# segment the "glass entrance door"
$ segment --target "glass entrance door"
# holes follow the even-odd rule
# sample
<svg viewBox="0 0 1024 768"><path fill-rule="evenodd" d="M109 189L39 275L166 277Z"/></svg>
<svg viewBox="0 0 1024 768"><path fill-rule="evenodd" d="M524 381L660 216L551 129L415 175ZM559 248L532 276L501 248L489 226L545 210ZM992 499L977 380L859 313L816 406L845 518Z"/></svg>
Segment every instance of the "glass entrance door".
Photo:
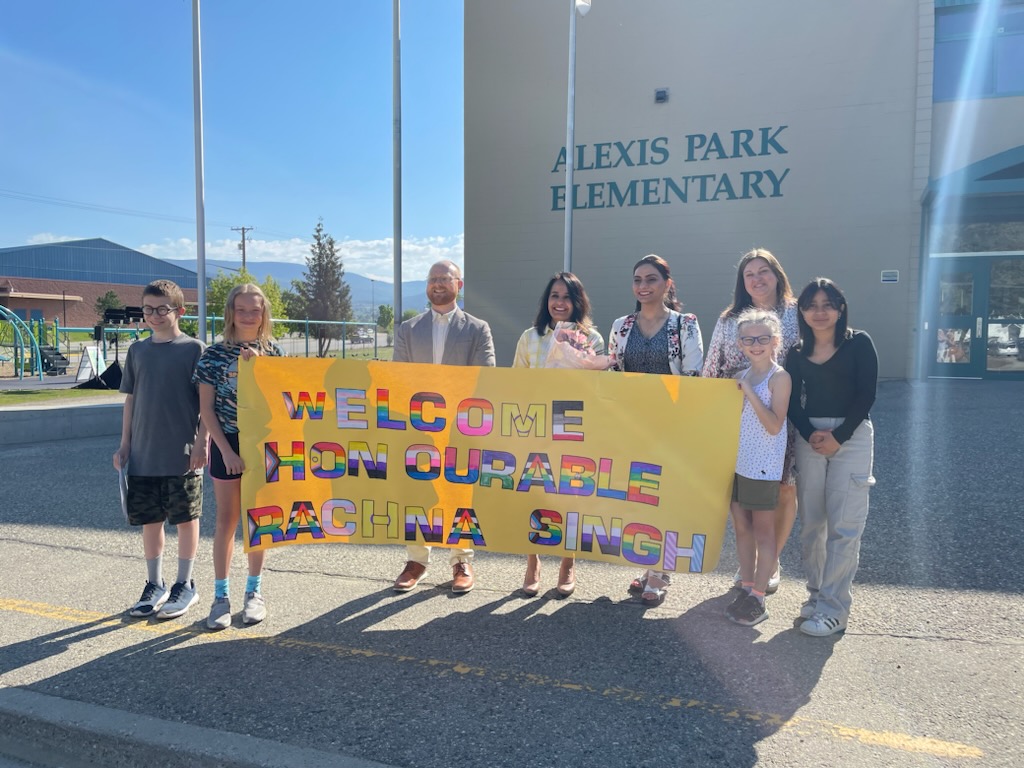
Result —
<svg viewBox="0 0 1024 768"><path fill-rule="evenodd" d="M981 342L983 324L981 287L976 272L978 266L974 259L943 258L935 260L938 285L936 314L930 328L927 348L930 352L930 372L932 376L981 378L983 369L984 348Z"/></svg>
<svg viewBox="0 0 1024 768"><path fill-rule="evenodd" d="M936 288L935 303L928 326L925 350L930 376L940 377L1024 379L1024 342L1020 339L1024 325L1024 253L986 254L933 257L932 273Z"/></svg>
<svg viewBox="0 0 1024 768"><path fill-rule="evenodd" d="M1021 331L1024 324L1024 257L997 257L990 260L989 269L988 307L986 327L986 370L995 377L1003 374L1024 373L1024 344L1021 339Z"/></svg>

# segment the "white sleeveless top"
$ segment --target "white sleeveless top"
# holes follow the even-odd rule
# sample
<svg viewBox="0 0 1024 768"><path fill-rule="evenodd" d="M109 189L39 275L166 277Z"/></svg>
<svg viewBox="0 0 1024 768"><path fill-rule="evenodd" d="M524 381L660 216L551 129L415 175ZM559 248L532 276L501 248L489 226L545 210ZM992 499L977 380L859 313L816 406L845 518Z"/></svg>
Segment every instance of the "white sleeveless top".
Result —
<svg viewBox="0 0 1024 768"><path fill-rule="evenodd" d="M739 446L736 467L736 473L749 479L762 480L781 481L787 442L787 433L788 423L784 423L778 434L772 435L768 433L748 400L744 397L743 411L741 416ZM764 380L754 387L754 392L766 407L771 408L772 398L769 383L772 376L782 368L776 363ZM745 378L750 372L749 368L738 378Z"/></svg>

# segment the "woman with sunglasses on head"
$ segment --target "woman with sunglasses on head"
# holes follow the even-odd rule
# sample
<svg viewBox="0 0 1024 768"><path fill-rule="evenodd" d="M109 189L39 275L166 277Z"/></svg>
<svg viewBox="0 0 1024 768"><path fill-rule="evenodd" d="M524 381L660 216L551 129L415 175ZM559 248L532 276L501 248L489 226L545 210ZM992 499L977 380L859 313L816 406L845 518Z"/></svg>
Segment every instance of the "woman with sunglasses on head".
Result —
<svg viewBox="0 0 1024 768"><path fill-rule="evenodd" d="M637 262L633 270L633 290L636 301L635 312L614 321L609 337L609 352L614 370L668 375L700 376L704 348L696 315L681 313L669 266L661 257L651 254ZM670 573L649 570L642 576L633 580L629 587L630 593L639 595L644 606L656 606L663 602L670 580Z"/></svg>
<svg viewBox="0 0 1024 768"><path fill-rule="evenodd" d="M554 339L556 324L574 324L574 329L583 335L589 351L596 355L604 354L604 341L601 335L593 326L589 299L581 281L572 272L559 272L551 277L541 295L538 311L533 326L524 331L517 344L513 367L543 368L549 366L548 361ZM529 597L535 597L540 591L540 557L532 554L528 556L522 592ZM562 557L558 579L557 590L559 597L568 597L575 589L574 557Z"/></svg>
<svg viewBox="0 0 1024 768"><path fill-rule="evenodd" d="M783 364L789 351L799 339L797 305L787 276L777 258L767 249L757 248L745 254L738 263L733 300L718 319L707 350L702 375L707 378L734 378L750 365L737 343L737 319L743 311L752 308L770 311L777 315L782 326L782 339L777 351L777 360ZM787 446L775 515L776 545L775 565L768 586L768 595L778 591L781 580L780 556L793 528L797 512L796 478L794 470L794 430L789 430ZM732 515L734 531L744 525L744 520ZM739 569L733 578L735 588L743 588Z"/></svg>
<svg viewBox="0 0 1024 768"><path fill-rule="evenodd" d="M873 484L873 428L868 414L876 393L878 362L874 345L868 333L848 327L848 305L842 291L828 278L816 278L807 285L798 298L800 341L788 357L786 367L793 381L789 417L799 434L796 444L797 489L801 516L801 543L809 597L800 610L800 631L811 636L826 636L845 630L852 601L851 585L858 566L860 543L867 516L869 491Z"/></svg>

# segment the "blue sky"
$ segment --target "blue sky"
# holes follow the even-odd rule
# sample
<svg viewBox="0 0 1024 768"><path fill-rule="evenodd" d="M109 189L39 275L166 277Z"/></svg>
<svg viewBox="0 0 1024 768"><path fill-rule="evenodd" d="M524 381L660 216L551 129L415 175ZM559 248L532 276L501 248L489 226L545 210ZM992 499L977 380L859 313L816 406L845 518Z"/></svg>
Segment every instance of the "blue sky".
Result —
<svg viewBox="0 0 1024 768"><path fill-rule="evenodd" d="M388 279L392 276L392 3L385 0L202 0L203 89L207 258L239 258L237 226L255 226L246 250L249 260L303 261L318 216L339 243L347 271ZM191 0L101 0L13 0L5 3L0 40L0 247L101 236L161 258L196 257ZM411 280L440 257L462 262L463 205L462 0L406 0L402 6L403 112L403 272Z"/></svg>

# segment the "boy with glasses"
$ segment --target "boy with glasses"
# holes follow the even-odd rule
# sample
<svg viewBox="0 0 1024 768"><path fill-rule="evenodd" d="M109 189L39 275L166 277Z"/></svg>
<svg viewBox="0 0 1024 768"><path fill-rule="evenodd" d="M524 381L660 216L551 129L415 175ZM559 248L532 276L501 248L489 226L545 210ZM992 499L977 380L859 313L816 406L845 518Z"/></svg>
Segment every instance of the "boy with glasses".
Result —
<svg viewBox="0 0 1024 768"><path fill-rule="evenodd" d="M124 470L128 478L125 506L129 524L142 527L144 552L147 564L147 580L140 599L129 609L130 616L166 619L182 616L199 599L191 573L198 545L203 496L202 470L206 463L207 430L200 420L198 389L191 379L206 344L183 333L178 326L184 302L182 289L170 280L156 280L142 289L143 318L153 335L131 345L126 356L120 391L126 394L120 446L113 456L114 469ZM178 568L175 583L168 589L162 577L165 520L177 528Z"/></svg>

